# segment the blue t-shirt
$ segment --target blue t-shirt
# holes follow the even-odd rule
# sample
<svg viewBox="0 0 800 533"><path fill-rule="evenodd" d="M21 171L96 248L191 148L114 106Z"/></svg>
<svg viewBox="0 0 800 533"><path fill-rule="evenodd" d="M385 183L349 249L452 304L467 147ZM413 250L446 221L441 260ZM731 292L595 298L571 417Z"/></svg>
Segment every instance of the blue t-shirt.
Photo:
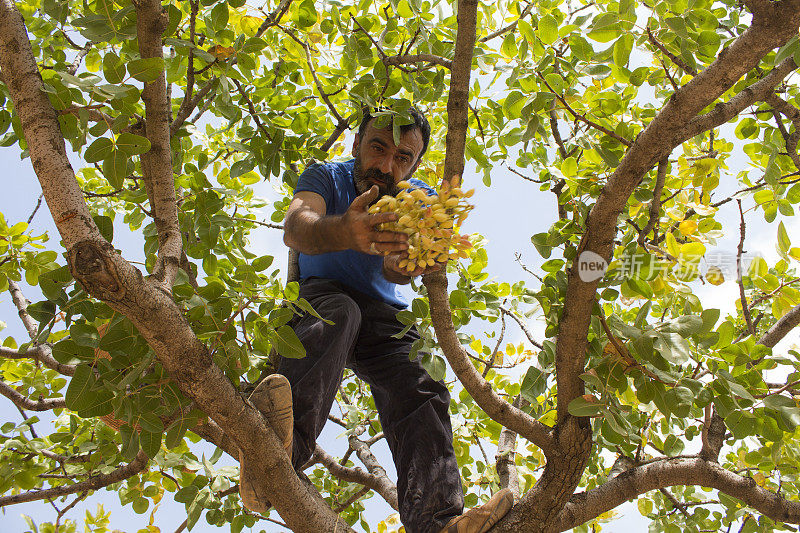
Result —
<svg viewBox="0 0 800 533"><path fill-rule="evenodd" d="M386 280L382 273L383 257L366 254L352 250L346 250L315 255L299 254L300 280L312 277L334 279L354 289L394 306L403 308L409 305L400 293L397 285ZM308 191L319 194L326 201L326 215L340 215L345 213L352 202L359 195L356 190L352 174L355 160L344 162L331 162L312 165L305 170L300 177L295 192ZM434 191L420 180L410 179L411 183L431 194Z"/></svg>

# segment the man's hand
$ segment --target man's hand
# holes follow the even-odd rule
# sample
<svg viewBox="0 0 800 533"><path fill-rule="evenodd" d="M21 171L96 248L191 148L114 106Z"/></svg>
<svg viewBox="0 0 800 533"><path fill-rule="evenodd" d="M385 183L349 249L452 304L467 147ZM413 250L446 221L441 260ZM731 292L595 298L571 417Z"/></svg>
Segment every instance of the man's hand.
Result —
<svg viewBox="0 0 800 533"><path fill-rule="evenodd" d="M370 214L368 210L370 203L377 198L379 190L377 186L373 186L366 192L355 199L342 217L342 223L349 242L348 248L372 255L386 255L404 251L408 248L406 234L401 232L383 231L375 230L376 226L383 223L396 221L398 216L394 213L384 213Z"/></svg>
<svg viewBox="0 0 800 533"><path fill-rule="evenodd" d="M394 253L384 257L383 268L384 277L390 282L398 284L408 284L412 278L432 272L441 270L447 264L438 262L433 265L423 268L418 266L415 270L409 271L399 266L400 261L408 258L408 254L404 252L400 253Z"/></svg>

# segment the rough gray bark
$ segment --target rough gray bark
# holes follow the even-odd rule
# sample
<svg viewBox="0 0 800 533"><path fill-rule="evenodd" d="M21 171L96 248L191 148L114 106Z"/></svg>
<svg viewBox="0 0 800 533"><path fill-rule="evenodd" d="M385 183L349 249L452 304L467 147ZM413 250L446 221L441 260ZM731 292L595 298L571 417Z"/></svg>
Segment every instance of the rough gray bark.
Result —
<svg viewBox="0 0 800 533"><path fill-rule="evenodd" d="M202 410L246 453L253 457L261 469L255 477L264 483L264 490L281 516L294 531L346 531L351 530L296 475L274 432L266 426L260 414L242 400L224 374L212 361L206 346L197 339L180 310L165 290L171 280L168 272L159 279L148 279L116 253L112 246L102 238L89 212L67 157L56 114L42 88L42 81L30 47L23 19L11 0L1 0L0 5L0 66L27 139L34 168L67 253L68 262L74 278L90 293L130 319L149 344L161 362L183 392ZM160 174L161 180L152 181L150 190L154 205L165 203L174 190L170 165L168 174L162 165L168 156L161 153L150 168L153 175ZM160 234L161 257L172 257L175 250L180 251L180 234L176 244L172 234ZM155 27L140 29L140 38L155 39L145 49L161 46L159 26L152 20ZM143 17L160 16L160 5L143 1L136 5ZM168 124L156 110L156 136L162 136ZM163 229L168 233L173 226L169 215L165 215ZM165 211L176 208L173 202ZM172 268L171 259L166 266Z"/></svg>

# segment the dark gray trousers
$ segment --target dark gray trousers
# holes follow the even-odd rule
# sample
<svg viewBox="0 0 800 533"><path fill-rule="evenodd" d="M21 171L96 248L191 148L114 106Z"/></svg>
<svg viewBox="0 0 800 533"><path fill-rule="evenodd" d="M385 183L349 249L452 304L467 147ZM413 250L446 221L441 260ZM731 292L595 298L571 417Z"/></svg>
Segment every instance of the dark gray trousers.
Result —
<svg viewBox="0 0 800 533"><path fill-rule="evenodd" d="M312 278L300 283L300 297L307 299L321 316L332 321L330 325L310 315L295 318L292 325L308 354L304 359L281 359L279 370L291 383L294 408L293 464L297 470L310 458L331 408L345 367L351 368L358 377L370 385L384 433L398 473L397 486L401 520L408 533L437 532L452 518L463 511L463 495L458 468L452 444L452 430L448 412L450 396L444 384L433 380L418 361L409 360L410 346L419 337L414 327L398 340L391 336L402 331L403 326L396 318L397 309L332 280Z"/></svg>

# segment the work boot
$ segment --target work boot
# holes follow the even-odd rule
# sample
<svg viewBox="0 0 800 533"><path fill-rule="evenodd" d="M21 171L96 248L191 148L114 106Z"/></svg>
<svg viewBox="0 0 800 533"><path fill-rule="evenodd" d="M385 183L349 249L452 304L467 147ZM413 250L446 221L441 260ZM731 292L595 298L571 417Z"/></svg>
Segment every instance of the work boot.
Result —
<svg viewBox="0 0 800 533"><path fill-rule="evenodd" d="M272 428L286 451L290 461L292 456L293 414L291 388L289 382L283 375L273 374L268 376L255 388L248 401L261 413L265 420ZM265 496L259 496L256 492L253 481L252 466L248 462L249 458L240 451L240 478L239 491L243 505L252 511L259 513L265 513L271 506Z"/></svg>
<svg viewBox="0 0 800 533"><path fill-rule="evenodd" d="M492 496L490 500L482 506L471 509L461 515L453 518L439 533L484 533L499 521L502 517L506 515L513 505L513 496L510 490L506 488L501 490Z"/></svg>

